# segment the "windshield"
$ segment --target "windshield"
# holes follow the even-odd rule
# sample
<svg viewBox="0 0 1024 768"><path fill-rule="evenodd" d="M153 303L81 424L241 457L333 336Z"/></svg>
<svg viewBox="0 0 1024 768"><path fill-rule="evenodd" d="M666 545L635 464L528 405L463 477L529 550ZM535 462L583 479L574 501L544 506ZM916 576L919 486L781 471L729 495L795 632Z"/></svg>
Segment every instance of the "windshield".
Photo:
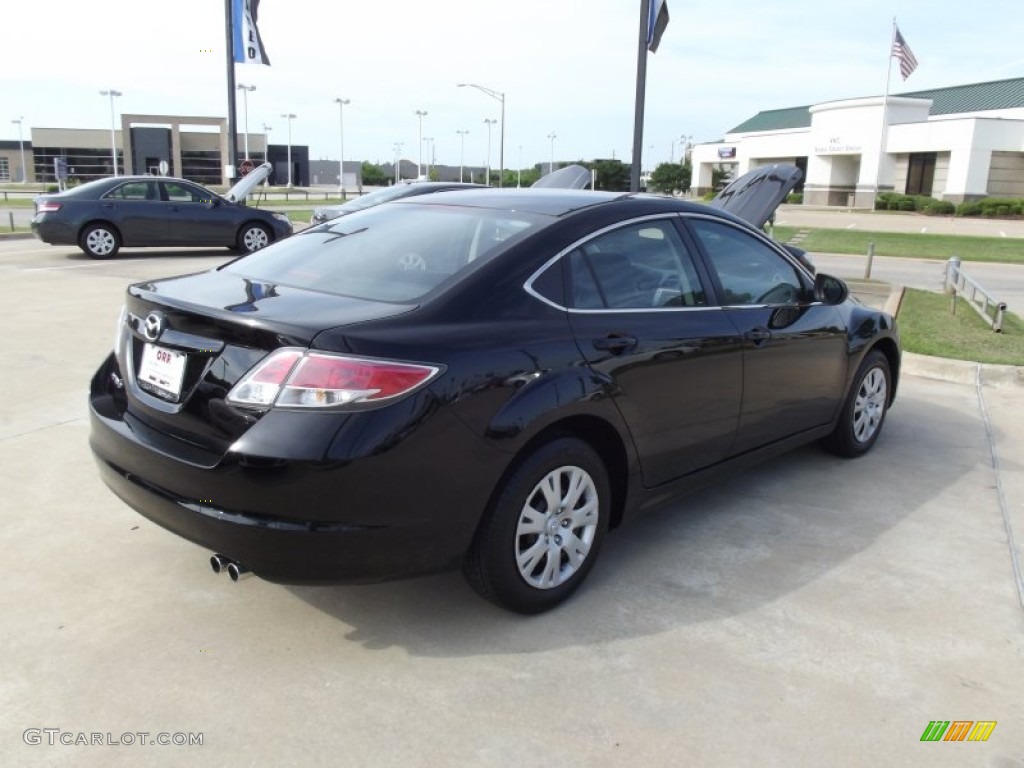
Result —
<svg viewBox="0 0 1024 768"><path fill-rule="evenodd" d="M329 293L385 302L408 302L416 300L475 263L487 260L545 224L549 218L535 214L487 209L399 203L371 208L336 220L241 258L223 268L228 271L250 279Z"/></svg>

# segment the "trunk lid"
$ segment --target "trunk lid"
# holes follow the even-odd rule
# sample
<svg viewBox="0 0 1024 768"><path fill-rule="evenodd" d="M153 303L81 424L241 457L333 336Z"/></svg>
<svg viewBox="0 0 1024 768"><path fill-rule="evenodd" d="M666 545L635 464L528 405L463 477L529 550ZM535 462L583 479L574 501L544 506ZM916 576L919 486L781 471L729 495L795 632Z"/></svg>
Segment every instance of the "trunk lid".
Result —
<svg viewBox="0 0 1024 768"><path fill-rule="evenodd" d="M365 300L263 282L218 270L129 286L127 295L125 325L117 353L128 391L129 414L150 429L182 442L190 451L198 448L219 456L264 415L261 411L229 405L225 398L240 378L276 348L293 346L307 349L322 330L394 316L413 310L413 306Z"/></svg>
<svg viewBox="0 0 1024 768"><path fill-rule="evenodd" d="M757 168L734 180L720 192L711 202L711 206L728 212L746 221L757 228L762 228L789 193L803 177L803 173L798 167L788 164L775 164Z"/></svg>

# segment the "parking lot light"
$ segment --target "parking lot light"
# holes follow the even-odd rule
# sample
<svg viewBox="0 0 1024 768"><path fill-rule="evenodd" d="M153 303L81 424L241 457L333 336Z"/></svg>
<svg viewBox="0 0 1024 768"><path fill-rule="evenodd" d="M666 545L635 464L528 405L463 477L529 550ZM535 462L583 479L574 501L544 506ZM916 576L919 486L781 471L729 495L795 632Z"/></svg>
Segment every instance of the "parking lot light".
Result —
<svg viewBox="0 0 1024 768"><path fill-rule="evenodd" d="M109 96L110 102L111 128L111 142L112 154L113 176L118 177L116 137L115 110L114 107L114 98L122 96L122 92L112 89L107 90L101 90L100 94L104 96Z"/></svg>
<svg viewBox="0 0 1024 768"><path fill-rule="evenodd" d="M291 123L297 116L292 113L282 113L280 117L287 119L288 123L287 152L288 176L287 187L292 189L293 183L292 155L291 154L292 142Z"/></svg>

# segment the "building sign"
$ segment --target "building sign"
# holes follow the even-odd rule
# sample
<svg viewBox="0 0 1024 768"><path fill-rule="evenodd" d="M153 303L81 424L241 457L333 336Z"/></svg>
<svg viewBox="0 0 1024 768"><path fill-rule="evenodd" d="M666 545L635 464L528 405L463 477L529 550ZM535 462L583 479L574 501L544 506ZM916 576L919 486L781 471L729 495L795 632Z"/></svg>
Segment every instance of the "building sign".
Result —
<svg viewBox="0 0 1024 768"><path fill-rule="evenodd" d="M858 154L862 152L862 144L850 141L842 136L831 136L823 135L814 139L814 150L815 154Z"/></svg>
<svg viewBox="0 0 1024 768"><path fill-rule="evenodd" d="M736 147L718 147L718 157L721 159L731 159L736 157Z"/></svg>

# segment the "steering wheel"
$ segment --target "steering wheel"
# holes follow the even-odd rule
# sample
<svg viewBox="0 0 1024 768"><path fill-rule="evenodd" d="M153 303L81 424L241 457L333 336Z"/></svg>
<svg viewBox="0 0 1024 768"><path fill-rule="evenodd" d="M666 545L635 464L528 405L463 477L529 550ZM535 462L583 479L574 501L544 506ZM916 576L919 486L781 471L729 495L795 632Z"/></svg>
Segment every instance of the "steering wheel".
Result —
<svg viewBox="0 0 1024 768"><path fill-rule="evenodd" d="M796 289L788 283L782 282L772 287L766 292L753 301L754 304L789 304L796 303L798 299L798 295Z"/></svg>

